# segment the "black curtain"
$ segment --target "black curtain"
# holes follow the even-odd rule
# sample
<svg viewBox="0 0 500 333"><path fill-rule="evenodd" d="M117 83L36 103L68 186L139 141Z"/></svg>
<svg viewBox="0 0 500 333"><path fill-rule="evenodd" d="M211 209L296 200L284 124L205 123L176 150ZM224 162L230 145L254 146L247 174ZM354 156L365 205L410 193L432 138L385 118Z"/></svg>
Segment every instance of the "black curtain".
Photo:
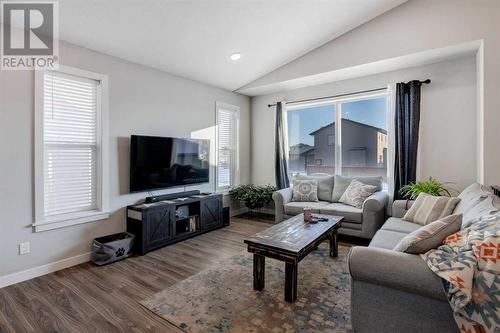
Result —
<svg viewBox="0 0 500 333"><path fill-rule="evenodd" d="M395 148L394 189L394 199L403 199L399 192L401 187L415 181L416 179L417 156L419 133L420 111L420 104L421 82L416 80L406 83L397 83L396 88L395 127Z"/></svg>
<svg viewBox="0 0 500 333"><path fill-rule="evenodd" d="M286 145L288 144L285 139L286 138L283 118L284 114L283 106L284 102L278 102L276 106L275 139L275 170L276 186L280 189L286 188L290 186L288 175L288 169L286 151Z"/></svg>

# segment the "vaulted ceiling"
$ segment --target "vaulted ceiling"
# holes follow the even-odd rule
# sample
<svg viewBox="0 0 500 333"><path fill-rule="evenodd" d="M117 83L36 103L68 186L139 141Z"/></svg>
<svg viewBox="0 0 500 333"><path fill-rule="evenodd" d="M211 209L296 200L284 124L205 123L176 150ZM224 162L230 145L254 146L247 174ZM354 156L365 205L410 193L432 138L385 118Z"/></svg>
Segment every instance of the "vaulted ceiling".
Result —
<svg viewBox="0 0 500 333"><path fill-rule="evenodd" d="M231 90L235 90L319 46L393 8L407 0L317 0L304 1L260 0L246 1L230 0L180 1L158 0L59 0L60 38L71 43L194 80ZM239 61L229 60L230 55L236 52L242 53Z"/></svg>

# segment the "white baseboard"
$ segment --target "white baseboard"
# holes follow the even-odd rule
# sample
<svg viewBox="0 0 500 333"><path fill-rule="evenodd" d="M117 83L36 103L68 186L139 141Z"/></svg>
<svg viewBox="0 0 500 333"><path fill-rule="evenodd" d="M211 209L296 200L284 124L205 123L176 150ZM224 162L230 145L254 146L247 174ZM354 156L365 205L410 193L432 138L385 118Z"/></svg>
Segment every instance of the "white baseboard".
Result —
<svg viewBox="0 0 500 333"><path fill-rule="evenodd" d="M86 262L90 260L90 252L68 258L58 261L44 265L28 269L23 271L17 272L2 276L0 276L0 288L15 284L20 282L28 280L73 266Z"/></svg>

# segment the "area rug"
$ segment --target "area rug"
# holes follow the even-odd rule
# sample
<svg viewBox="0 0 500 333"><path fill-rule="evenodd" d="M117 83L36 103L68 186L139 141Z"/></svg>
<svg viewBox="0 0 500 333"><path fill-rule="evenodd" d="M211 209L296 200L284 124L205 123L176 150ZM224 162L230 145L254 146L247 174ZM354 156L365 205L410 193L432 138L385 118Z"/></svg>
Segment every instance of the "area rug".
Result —
<svg viewBox="0 0 500 333"><path fill-rule="evenodd" d="M298 267L298 299L293 305L284 301L284 263L266 257L265 278L265 289L259 292L253 290L253 258L250 254L242 253L225 260L216 266L201 272L166 289L141 302L142 305L186 332L194 333L247 332L269 332L278 333L305 332L309 333L322 332L339 333L352 332L350 325L350 283L346 262L348 247L339 246L339 257L333 258L329 257L328 245L324 244L301 261Z"/></svg>

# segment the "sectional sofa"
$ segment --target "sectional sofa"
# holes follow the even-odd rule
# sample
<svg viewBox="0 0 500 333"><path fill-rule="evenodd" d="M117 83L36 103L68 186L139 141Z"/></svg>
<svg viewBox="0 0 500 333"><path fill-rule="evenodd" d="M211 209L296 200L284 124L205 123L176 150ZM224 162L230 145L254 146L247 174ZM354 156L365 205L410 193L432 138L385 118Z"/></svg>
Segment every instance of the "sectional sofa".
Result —
<svg viewBox="0 0 500 333"><path fill-rule="evenodd" d="M426 332L455 333L459 332L450 306L443 290L441 279L430 270L425 262L417 255L398 252L392 250L401 239L411 232L422 226L401 219L413 202L394 201L392 215L375 235L368 247L352 247L348 260L351 279L351 317L353 330L357 333L379 332L390 333L417 333ZM460 194L461 200L452 214L462 214L463 227L481 219L495 217L498 213L500 206L498 198L486 191L478 184L473 184Z"/></svg>

